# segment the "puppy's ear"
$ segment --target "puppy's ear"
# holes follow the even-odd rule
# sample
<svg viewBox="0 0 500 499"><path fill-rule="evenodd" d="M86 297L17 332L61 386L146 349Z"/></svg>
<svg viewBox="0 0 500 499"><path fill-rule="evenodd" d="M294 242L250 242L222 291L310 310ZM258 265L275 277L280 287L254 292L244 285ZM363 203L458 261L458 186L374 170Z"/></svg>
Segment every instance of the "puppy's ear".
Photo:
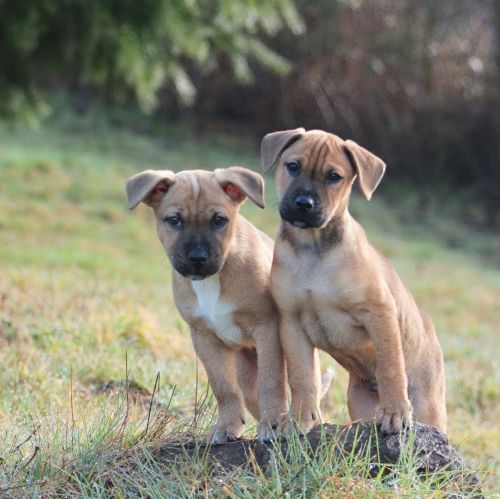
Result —
<svg viewBox="0 0 500 499"><path fill-rule="evenodd" d="M237 166L233 166L225 169L217 169L214 171L215 179L221 186L227 196L237 203L241 203L247 197L260 207L265 208L264 197L264 179L257 173L245 168Z"/></svg>
<svg viewBox="0 0 500 499"><path fill-rule="evenodd" d="M299 128L292 130L280 131L267 134L263 139L261 145L261 156L263 167L263 171L265 174L269 172L275 164L282 152L294 142L300 138L305 132L305 128Z"/></svg>
<svg viewBox="0 0 500 499"><path fill-rule="evenodd" d="M366 149L360 146L355 142L351 140L347 140L344 144L344 150L348 158L356 172L359 178L359 182L360 188L366 199L370 200L373 193L379 184L385 172L386 166L382 160Z"/></svg>
<svg viewBox="0 0 500 499"><path fill-rule="evenodd" d="M126 184L126 190L129 210L132 210L142 202L151 207L155 207L159 204L170 187L176 180L174 172L166 170L146 170L129 178Z"/></svg>

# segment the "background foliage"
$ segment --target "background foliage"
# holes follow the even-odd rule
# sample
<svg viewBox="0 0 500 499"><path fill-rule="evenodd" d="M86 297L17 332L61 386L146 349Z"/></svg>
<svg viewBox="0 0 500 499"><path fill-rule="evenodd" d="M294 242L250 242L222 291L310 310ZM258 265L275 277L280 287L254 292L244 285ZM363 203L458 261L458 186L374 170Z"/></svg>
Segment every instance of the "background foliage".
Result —
<svg viewBox="0 0 500 499"><path fill-rule="evenodd" d="M496 186L500 178L499 44L498 40L500 0L419 0L312 0L195 0L108 0L28 0L21 2L0 1L0 112L30 120L50 112L43 92L64 87L78 97L77 105L86 109L96 96L104 96L107 101L137 101L145 112L156 112L164 119L193 118L198 130L204 131L215 120L242 123L257 135L275 129L301 126L323 128L354 139L380 154L395 173L391 177L422 188L420 211L427 210L429 190L453 198L457 190L462 194L463 216L472 224L495 227L499 224L500 197Z"/></svg>
<svg viewBox="0 0 500 499"><path fill-rule="evenodd" d="M4 112L20 113L37 103L38 90L62 83L73 89L100 88L110 100L124 99L132 92L145 111L150 111L157 107L160 90L166 86L172 86L184 104L193 103L196 91L188 71L190 65L205 75L219 67L217 57L225 56L230 63L234 76L238 80L248 81L252 75L247 60L251 57L267 68L282 73L287 67L285 60L261 41L257 34L273 35L286 24L295 33L303 28L291 0L228 0L218 1L196 0L146 0L139 2L132 0L29 0L25 2L10 2L3 0L0 4L0 44L2 51L0 66L0 82L4 90Z"/></svg>
<svg viewBox="0 0 500 499"><path fill-rule="evenodd" d="M461 214L474 225L498 226L500 201L497 185L500 179L499 53L500 2L456 0L370 0L340 1L320 0L312 2L302 0L296 3L305 24L305 31L297 37L284 31L270 45L291 62L292 70L284 76L274 76L261 70L255 84L231 92L232 85L224 75L215 74L205 80L203 94L209 102L209 114L253 122L260 133L275 129L302 126L327 129L344 137L353 138L377 153L388 163L391 179L418 187L421 193L420 213L427 211L429 195L438 192L445 204L452 202L459 191L464 207Z"/></svg>

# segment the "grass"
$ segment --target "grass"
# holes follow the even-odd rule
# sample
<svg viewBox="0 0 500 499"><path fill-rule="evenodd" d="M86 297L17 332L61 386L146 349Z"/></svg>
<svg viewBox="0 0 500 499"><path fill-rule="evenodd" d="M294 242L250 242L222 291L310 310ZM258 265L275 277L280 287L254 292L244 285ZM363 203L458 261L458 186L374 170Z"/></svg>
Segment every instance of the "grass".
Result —
<svg viewBox="0 0 500 499"><path fill-rule="evenodd" d="M187 432L199 436L205 431L215 407L210 397L199 407L206 390L206 377L193 352L188 330L174 307L170 284L170 268L154 232L151 213L143 205L132 214L125 209L124 182L132 174L147 168L212 168L238 164L259 169L257 147L242 139L214 132L202 138L175 124L163 125L115 111L105 117L97 111L77 116L63 108L39 130L11 129L5 124L0 124L0 420L0 495L78 494L84 496L116 495L183 496L201 495L256 496L319 496L441 495L434 478L416 481L410 465L402 465L396 480L366 480L366 461L338 462L325 457L306 462L299 451L292 465L285 465L278 454L267 476L242 470L221 478L201 462L185 462L167 471L148 459L148 445ZM498 236L472 232L455 218L439 216L439 203L431 204L422 219L414 194L395 193L383 188L370 204L355 196L352 211L366 229L372 241L388 257L435 322L445 354L450 441L480 473L487 494L499 493L500 403L498 356L500 273L498 266ZM325 402L324 415L327 421L342 423L348 421L345 396L347 377L339 366L337 378ZM278 224L272 178L267 180L268 207L264 212L246 202L242 213L272 236ZM153 407L149 402L159 372ZM321 357L325 368L334 362L325 356Z"/></svg>

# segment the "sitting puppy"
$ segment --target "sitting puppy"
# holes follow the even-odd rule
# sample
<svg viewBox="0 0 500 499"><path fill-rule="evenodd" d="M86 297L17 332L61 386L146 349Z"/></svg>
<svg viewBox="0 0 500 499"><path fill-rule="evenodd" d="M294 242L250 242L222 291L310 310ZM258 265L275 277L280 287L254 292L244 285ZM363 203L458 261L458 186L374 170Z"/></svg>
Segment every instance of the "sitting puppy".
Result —
<svg viewBox="0 0 500 499"><path fill-rule="evenodd" d="M417 307L413 297L395 271L379 252L369 244L363 228L349 215L348 206L353 181L357 178L362 192L369 201L385 171L385 162L352 141L319 130L307 131L301 128L267 134L262 143L262 160L265 173L277 165L276 177L282 222L275 246L271 280L271 289L281 314L280 333L285 354L292 397L292 414L305 432L319 422L319 367L316 348L326 351L349 372L348 407L351 420L376 419L384 432L398 431L410 421L411 405L416 420L446 431L445 385L442 353L431 319Z"/></svg>
<svg viewBox="0 0 500 499"><path fill-rule="evenodd" d="M274 242L238 213L240 206L247 197L260 207L264 208L262 176L242 167L230 167L212 172L199 170L179 172L146 170L130 178L126 186L129 209L134 209L141 201L153 208L158 236L173 267L173 289L176 306L184 320L189 324L195 349L207 372L210 385L218 402L218 420L208 437L209 442L216 444L234 440L241 436L245 423L245 406L259 422L258 437L262 442L271 438L278 422L288 410L286 391L284 358L279 338L277 313L270 291L270 273Z"/></svg>

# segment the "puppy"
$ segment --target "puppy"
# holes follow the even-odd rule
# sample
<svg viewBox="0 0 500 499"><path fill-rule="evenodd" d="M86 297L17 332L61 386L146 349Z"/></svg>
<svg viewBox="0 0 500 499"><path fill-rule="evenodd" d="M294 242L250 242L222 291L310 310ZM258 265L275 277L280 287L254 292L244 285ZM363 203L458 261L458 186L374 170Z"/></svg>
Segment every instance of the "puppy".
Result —
<svg viewBox="0 0 500 499"><path fill-rule="evenodd" d="M241 436L245 423L245 407L259 421L258 438L262 441L271 439L279 421L288 410L286 391L284 358L279 338L277 312L270 290L270 273L273 251L273 241L238 213L246 197L264 209L263 189L264 185L261 175L241 167L230 167L212 172L199 170L179 172L146 170L130 178L126 186L129 210L143 202L154 210L157 234L173 267L173 289L176 306L184 320L189 324L195 350L206 370L210 384L218 403L218 421L207 437L209 442L216 444L234 440Z"/></svg>
<svg viewBox="0 0 500 499"><path fill-rule="evenodd" d="M292 396L291 413L305 433L319 421L319 367L316 349L326 351L349 372L348 407L351 420L376 419L384 432L400 431L402 427L410 423L411 407L416 420L446 431L445 387L442 352L431 319L418 308L411 294L392 267L368 241L364 229L349 215L348 206L353 181L357 178L363 195L369 200L384 174L385 165L382 160L352 141L319 130L307 131L299 129L267 134L262 143L262 157L264 173L277 166L276 180L282 221L275 247L270 288L281 313L280 334L285 354Z"/></svg>

